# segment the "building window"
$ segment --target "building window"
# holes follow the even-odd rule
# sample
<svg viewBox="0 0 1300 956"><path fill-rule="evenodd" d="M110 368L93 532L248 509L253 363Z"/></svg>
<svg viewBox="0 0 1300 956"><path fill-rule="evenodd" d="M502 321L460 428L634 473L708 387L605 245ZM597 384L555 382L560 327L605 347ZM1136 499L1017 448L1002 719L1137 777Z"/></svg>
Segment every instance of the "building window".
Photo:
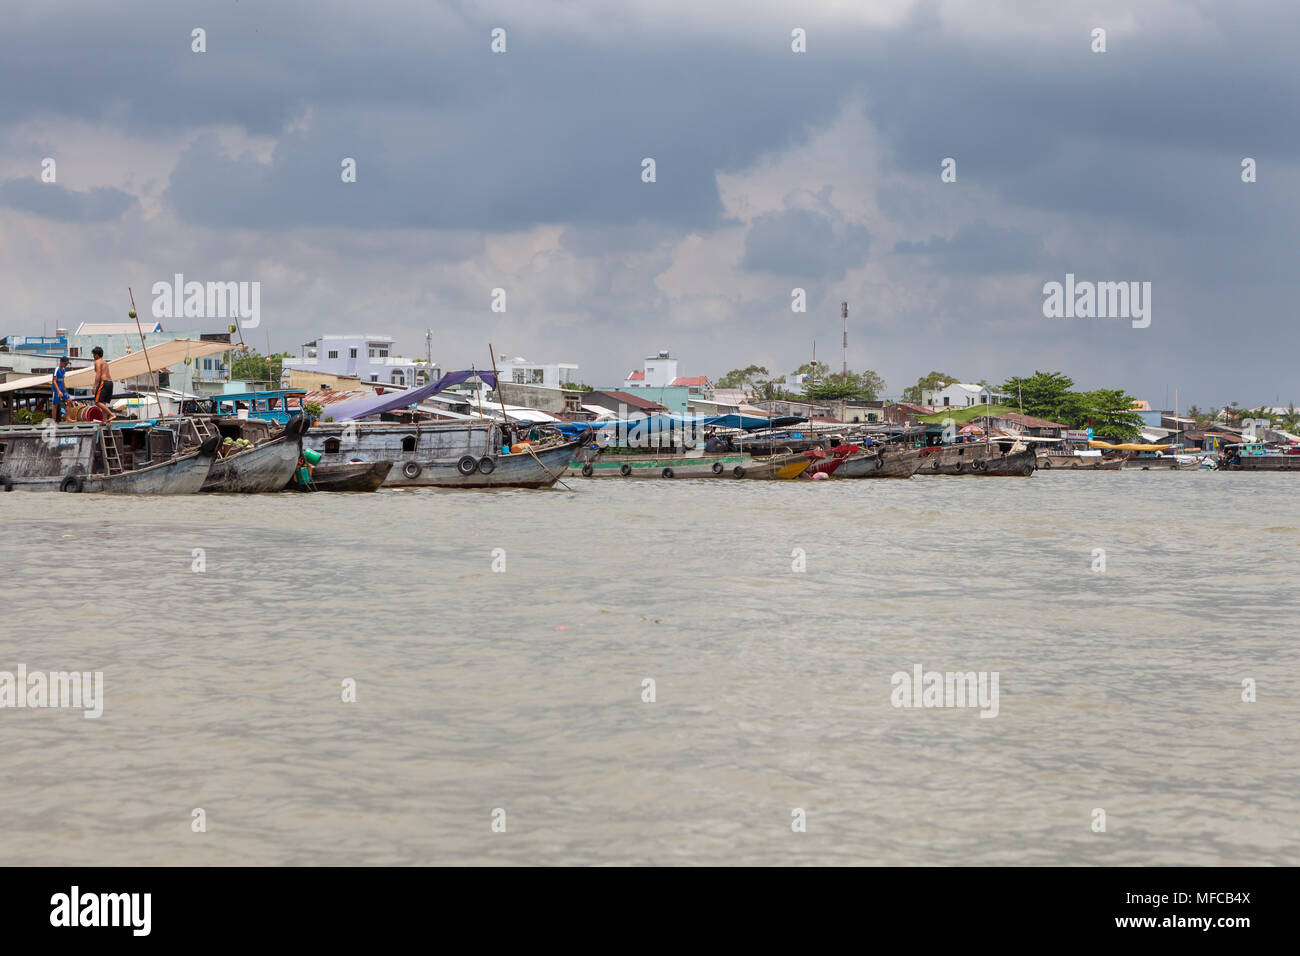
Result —
<svg viewBox="0 0 1300 956"><path fill-rule="evenodd" d="M943 403L945 407L949 406L950 402L950 401L949 397L945 396L943 400Z"/></svg>
<svg viewBox="0 0 1300 956"><path fill-rule="evenodd" d="M340 450L340 439L331 437L327 439L324 444L324 451L328 454L337 454Z"/></svg>
<svg viewBox="0 0 1300 956"><path fill-rule="evenodd" d="M544 384L544 369L540 368L530 369L531 381L534 384Z"/></svg>
<svg viewBox="0 0 1300 956"><path fill-rule="evenodd" d="M338 359L339 355L337 350L331 350L327 353L329 359Z"/></svg>
<svg viewBox="0 0 1300 956"><path fill-rule="evenodd" d="M512 379L515 384L525 384L525 374L523 369L513 369Z"/></svg>
<svg viewBox="0 0 1300 956"><path fill-rule="evenodd" d="M416 449L417 440L415 436L405 436L402 441L402 452L414 452Z"/></svg>
<svg viewBox="0 0 1300 956"><path fill-rule="evenodd" d="M389 357L389 351L386 349L379 349L379 358L385 358Z"/></svg>
<svg viewBox="0 0 1300 956"><path fill-rule="evenodd" d="M369 358L374 359L376 356L376 350L372 348L373 349L369 349Z"/></svg>
<svg viewBox="0 0 1300 956"><path fill-rule="evenodd" d="M69 349L70 357L75 358L80 356L80 348L74 347Z"/></svg>
<svg viewBox="0 0 1300 956"><path fill-rule="evenodd" d="M373 382L378 382L378 375L372 374L370 377L370 381Z"/></svg>
<svg viewBox="0 0 1300 956"><path fill-rule="evenodd" d="M403 385L405 384L403 372L399 370L393 370L391 377L391 383L395 385Z"/></svg>
<svg viewBox="0 0 1300 956"><path fill-rule="evenodd" d="M350 358L354 359L357 358L358 352L356 348L349 349L350 354Z"/></svg>

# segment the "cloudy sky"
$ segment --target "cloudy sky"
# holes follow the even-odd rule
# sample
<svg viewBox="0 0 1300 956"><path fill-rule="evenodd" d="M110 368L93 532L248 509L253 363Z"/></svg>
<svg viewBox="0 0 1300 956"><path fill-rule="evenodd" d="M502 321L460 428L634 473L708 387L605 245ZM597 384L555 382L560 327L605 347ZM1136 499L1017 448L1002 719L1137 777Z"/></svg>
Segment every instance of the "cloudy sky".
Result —
<svg viewBox="0 0 1300 956"><path fill-rule="evenodd" d="M405 354L423 355L426 327L444 369L485 363L488 351L580 364L588 384L612 384L661 347L681 358L683 374L719 374L753 362L784 372L817 355L839 365L839 301L851 303L849 365L879 371L893 395L933 368L971 381L1059 368L1085 387L1124 387L1155 405L1188 404L1299 402L1296 309L1300 76L1293 63L1300 8L1293 0L1041 0L734 0L543 0L379 2L208 0L189 3L82 0L9 1L0 40L0 268L7 301L6 334L125 318L129 284L140 302L161 278L262 282L262 323L250 343L290 350L321 332L390 333ZM1043 285L1069 273L1083 280L1152 282L1151 327L1136 330L1128 320L1045 318ZM793 288L807 290L807 313L791 312ZM491 312L492 289L506 289L507 312ZM1243 158L1256 160L1257 182L1242 182ZM943 159L956 160L956 182L940 181ZM340 177L344 157L356 159L357 182ZM806 30L806 53L791 51L793 29ZM206 30L206 53L191 51L194 28ZM505 29L506 53L493 53L491 32ZM656 182L642 182L643 158L655 159ZM43 159L56 160L56 182L42 182ZM1094 28L1105 29L1106 53L1092 52Z"/></svg>

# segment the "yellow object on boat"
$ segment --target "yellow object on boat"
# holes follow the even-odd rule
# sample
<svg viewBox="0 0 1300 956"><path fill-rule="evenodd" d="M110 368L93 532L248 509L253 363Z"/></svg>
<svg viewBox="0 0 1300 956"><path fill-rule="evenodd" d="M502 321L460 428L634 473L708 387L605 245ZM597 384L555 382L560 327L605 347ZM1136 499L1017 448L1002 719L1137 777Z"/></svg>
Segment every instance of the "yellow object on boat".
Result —
<svg viewBox="0 0 1300 956"><path fill-rule="evenodd" d="M1161 451L1173 448L1171 444L1157 444L1123 443L1113 444L1105 441L1093 439L1089 441L1089 447L1099 449L1121 451Z"/></svg>
<svg viewBox="0 0 1300 956"><path fill-rule="evenodd" d="M795 461L780 467L776 473L778 479L790 480L797 477L810 467L811 461L807 459Z"/></svg>

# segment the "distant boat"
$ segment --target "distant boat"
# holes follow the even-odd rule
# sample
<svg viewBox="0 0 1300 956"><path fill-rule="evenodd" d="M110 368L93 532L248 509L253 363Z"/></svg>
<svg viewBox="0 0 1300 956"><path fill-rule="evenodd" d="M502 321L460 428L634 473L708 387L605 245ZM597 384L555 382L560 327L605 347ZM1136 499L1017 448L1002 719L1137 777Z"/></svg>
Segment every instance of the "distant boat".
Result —
<svg viewBox="0 0 1300 956"><path fill-rule="evenodd" d="M1018 441L1003 439L989 442L960 442L921 448L922 463L916 474L921 475L980 476L1013 476L1030 477L1037 468L1036 453Z"/></svg>
<svg viewBox="0 0 1300 956"><path fill-rule="evenodd" d="M1221 457L1219 467L1227 471L1300 471L1300 453L1269 447L1264 442L1255 441L1227 445Z"/></svg>
<svg viewBox="0 0 1300 956"><path fill-rule="evenodd" d="M159 494L192 494L200 490L214 463L220 438L214 435L196 444L187 444L183 432L187 420L165 419L107 424L98 422L0 427L0 490L47 491L148 495Z"/></svg>

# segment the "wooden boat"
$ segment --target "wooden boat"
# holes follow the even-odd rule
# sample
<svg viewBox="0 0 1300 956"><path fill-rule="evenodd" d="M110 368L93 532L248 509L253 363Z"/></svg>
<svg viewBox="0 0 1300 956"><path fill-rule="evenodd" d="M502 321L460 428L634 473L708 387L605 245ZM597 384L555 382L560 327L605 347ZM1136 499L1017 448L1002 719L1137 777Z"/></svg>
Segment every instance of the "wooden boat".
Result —
<svg viewBox="0 0 1300 956"><path fill-rule="evenodd" d="M835 446L830 449L820 449L810 450L803 453L810 461L809 467L799 476L809 478L818 474L823 474L829 477L837 473L844 461L861 450L861 446L853 444L844 444Z"/></svg>
<svg viewBox="0 0 1300 956"><path fill-rule="evenodd" d="M321 454L321 463L330 465L359 461L394 463L383 485L387 487L499 488L504 487L549 488L558 480L587 439L567 440L560 435L537 427L539 440L529 443L512 443L508 452L503 452L504 438L513 436L499 423L358 422L336 423L316 422L303 439L303 446Z"/></svg>
<svg viewBox="0 0 1300 956"><path fill-rule="evenodd" d="M1300 471L1300 454L1291 454L1275 449L1271 449L1261 442L1246 442L1228 445L1220 459L1219 468L1228 471Z"/></svg>
<svg viewBox="0 0 1300 956"><path fill-rule="evenodd" d="M1095 455L1089 456L1049 454L1037 456L1037 467L1041 470L1090 470L1117 471L1123 468L1125 459L1123 457L1107 458Z"/></svg>
<svg viewBox="0 0 1300 956"><path fill-rule="evenodd" d="M848 458L835 473L835 478L910 478L917 471L921 464L920 448L885 445L868 449Z"/></svg>
<svg viewBox="0 0 1300 956"><path fill-rule="evenodd" d="M309 483L299 483L297 471L284 490L332 492L373 492L382 485L393 467L394 462L368 462L321 463L311 467Z"/></svg>
<svg viewBox="0 0 1300 956"><path fill-rule="evenodd" d="M618 477L641 478L705 478L726 476L736 465L745 465L753 460L750 455L739 453L716 455L707 454L696 456L670 456L606 453L589 446L583 449L565 472L566 477Z"/></svg>
<svg viewBox="0 0 1300 956"><path fill-rule="evenodd" d="M218 455L200 491L214 493L258 493L280 491L293 479L302 450L302 437L308 426L308 419L303 415L295 415L282 427L263 420L228 418L210 420L192 419L201 436L206 438L209 430L218 435L222 443ZM253 442L241 451L232 443L241 439Z"/></svg>
<svg viewBox="0 0 1300 956"><path fill-rule="evenodd" d="M190 494L199 492L214 462L220 438L214 435L196 445L185 443L182 420L164 419L110 424L96 422L0 427L0 488L4 490L81 492L116 494Z"/></svg>
<svg viewBox="0 0 1300 956"><path fill-rule="evenodd" d="M923 475L977 476L1031 476L1036 469L1036 455L1032 449L1023 449L1022 443L1009 444L1005 441L987 442L961 442L920 449L922 462L916 474Z"/></svg>

